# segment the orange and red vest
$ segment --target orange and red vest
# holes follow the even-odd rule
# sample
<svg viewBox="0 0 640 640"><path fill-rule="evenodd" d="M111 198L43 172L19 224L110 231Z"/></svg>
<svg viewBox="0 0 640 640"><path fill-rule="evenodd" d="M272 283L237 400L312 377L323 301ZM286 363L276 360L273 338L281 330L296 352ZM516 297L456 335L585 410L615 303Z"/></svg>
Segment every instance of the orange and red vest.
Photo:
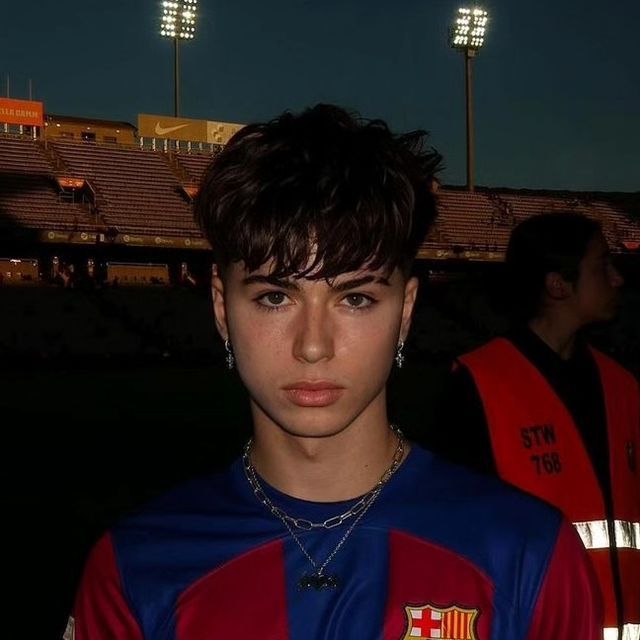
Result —
<svg viewBox="0 0 640 640"><path fill-rule="evenodd" d="M497 470L503 479L559 508L576 527L591 557L602 589L605 608L604 640L618 640L618 609L611 549L615 546L618 558L624 627L620 640L640 640L640 396L636 379L618 364L595 349L591 349L602 382L607 423L613 515L608 518L605 497L581 435L570 413L542 374L512 343L503 338L498 338L458 359L471 373L483 404Z"/></svg>

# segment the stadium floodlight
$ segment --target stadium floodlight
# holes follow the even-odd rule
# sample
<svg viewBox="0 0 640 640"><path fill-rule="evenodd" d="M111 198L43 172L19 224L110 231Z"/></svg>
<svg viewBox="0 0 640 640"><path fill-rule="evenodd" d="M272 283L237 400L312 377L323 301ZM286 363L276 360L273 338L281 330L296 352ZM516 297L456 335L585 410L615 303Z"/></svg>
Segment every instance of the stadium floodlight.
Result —
<svg viewBox="0 0 640 640"><path fill-rule="evenodd" d="M464 52L465 64L466 112L467 148L467 190L474 191L474 136L472 106L472 60L484 44L485 37L488 20L488 12L478 6L470 8L459 8L453 24L450 29L449 39L451 47Z"/></svg>
<svg viewBox="0 0 640 640"><path fill-rule="evenodd" d="M195 32L197 13L197 0L163 0L162 5L161 27L160 32L161 36L173 39L174 43L174 99L175 101L174 116L179 117L179 40L192 40L195 36Z"/></svg>
<svg viewBox="0 0 640 640"><path fill-rule="evenodd" d="M462 8L458 9L458 14L451 28L450 39L450 43L453 48L460 49L470 49L476 51L483 47L488 17L487 11L478 7L470 9L468 8Z"/></svg>

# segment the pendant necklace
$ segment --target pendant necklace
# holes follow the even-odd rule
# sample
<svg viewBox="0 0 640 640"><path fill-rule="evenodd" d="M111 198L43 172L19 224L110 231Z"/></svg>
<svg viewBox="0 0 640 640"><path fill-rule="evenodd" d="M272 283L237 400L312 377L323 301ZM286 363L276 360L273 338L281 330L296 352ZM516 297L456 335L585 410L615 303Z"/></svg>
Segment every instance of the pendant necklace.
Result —
<svg viewBox="0 0 640 640"><path fill-rule="evenodd" d="M313 522L307 519L291 516L275 505L264 491L250 457L252 442L251 438L246 444L242 455L243 469L248 482L259 501L274 515L279 518L313 569L313 572L303 574L297 583L301 590L312 589L316 591L339 588L341 581L338 575L324 572L326 568L343 546L357 525L375 501L384 487L400 465L404 455L404 437L400 429L390 424L390 428L396 436L398 441L391 465L383 474L374 487L370 490L345 512L320 522ZM354 520L322 563L317 563L304 546L295 529L306 531L321 529L329 530L341 525L351 518Z"/></svg>

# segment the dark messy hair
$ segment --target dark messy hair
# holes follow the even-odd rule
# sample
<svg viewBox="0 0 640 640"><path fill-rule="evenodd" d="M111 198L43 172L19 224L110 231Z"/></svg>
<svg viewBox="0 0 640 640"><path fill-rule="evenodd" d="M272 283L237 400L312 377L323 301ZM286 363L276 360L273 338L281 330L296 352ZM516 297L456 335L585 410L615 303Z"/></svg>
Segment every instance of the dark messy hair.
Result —
<svg viewBox="0 0 640 640"><path fill-rule="evenodd" d="M367 121L336 106L320 104L297 115L287 112L270 122L246 126L234 135L222 152L214 158L203 178L195 206L195 218L212 245L215 262L222 271L231 263L242 261L251 272L273 259L272 274L277 277L329 278L365 267L372 269L385 268L390 272L398 266L407 273L436 214L432 183L441 163L441 155L425 144L426 132L419 131L396 137L382 120Z"/></svg>
<svg viewBox="0 0 640 640"><path fill-rule="evenodd" d="M544 301L546 275L553 272L559 273L566 282L577 283L580 271L580 264L586 253L590 242L601 230L600 223L576 212L556 212L532 216L514 228L507 248L506 259L507 276L511 293L510 297L514 319L528 321L540 311Z"/></svg>

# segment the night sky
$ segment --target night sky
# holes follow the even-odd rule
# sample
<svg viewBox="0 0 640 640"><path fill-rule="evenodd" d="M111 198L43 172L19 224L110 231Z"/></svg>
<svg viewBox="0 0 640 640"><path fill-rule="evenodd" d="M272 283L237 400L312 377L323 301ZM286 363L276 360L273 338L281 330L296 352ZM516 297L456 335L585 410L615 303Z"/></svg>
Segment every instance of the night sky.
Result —
<svg viewBox="0 0 640 640"><path fill-rule="evenodd" d="M200 0L196 39L182 46L182 116L236 122L267 119L286 109L297 110L320 101L332 102L357 110L367 117L383 117L396 131L424 128L432 132L432 142L445 156L444 182L454 184L465 182L465 140L463 56L448 47L446 30L459 5L450 0L289 0ZM640 23L640 3L635 0L600 1L548 0L527 3L519 0L492 0L482 5L491 13L486 46L474 65L477 183L492 186L590 190L640 190L640 76L637 46ZM125 120L136 124L138 112L173 115L173 43L159 36L159 0L37 0L29 2L4 2L0 14L0 95L6 95L6 77L9 73L11 98L28 98L28 79L33 79L34 98L44 101L47 113Z"/></svg>

